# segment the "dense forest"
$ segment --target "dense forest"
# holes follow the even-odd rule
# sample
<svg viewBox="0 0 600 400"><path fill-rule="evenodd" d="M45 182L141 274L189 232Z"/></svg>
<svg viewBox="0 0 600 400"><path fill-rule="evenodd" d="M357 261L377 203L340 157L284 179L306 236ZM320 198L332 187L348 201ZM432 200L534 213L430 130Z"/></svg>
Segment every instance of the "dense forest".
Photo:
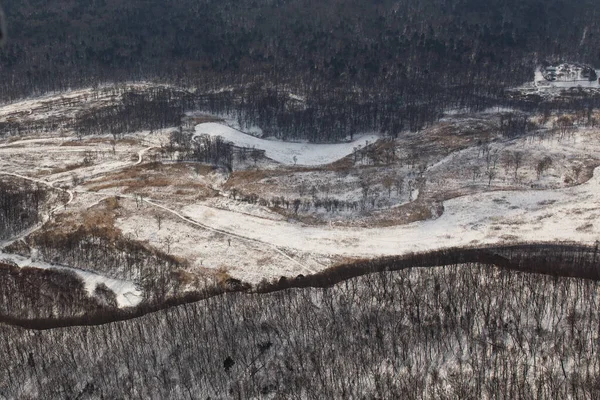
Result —
<svg viewBox="0 0 600 400"><path fill-rule="evenodd" d="M37 93L115 81L157 80L196 89L205 108L225 113L237 110L241 124L259 125L269 134L286 138L304 138L315 141L339 140L357 131L378 131L394 135L406 129L416 130L437 118L442 110L452 107L479 109L506 101L504 89L532 80L534 67L545 60L574 60L600 66L600 48L597 4L590 0L567 1L509 0L382 0L367 2L360 0L313 0L139 1L61 1L17 0L5 4L10 33L8 44L0 54L0 94L4 100Z"/></svg>
<svg viewBox="0 0 600 400"><path fill-rule="evenodd" d="M580 58L582 62L599 63L597 4L590 0L565 1L511 0L382 0L367 2L360 0L335 0L149 1L134 0L129 2L65 0L16 0L5 4L11 41L2 55L3 75L24 74L29 79L18 79L18 84L68 84L71 79L125 78L165 76L173 79L190 77L205 81L240 82L262 78L266 82L300 85L326 81L340 87L358 86L364 89L374 82L387 82L388 86L415 79L422 83L454 85L472 81L500 85L530 79L530 66L541 58L557 56Z"/></svg>
<svg viewBox="0 0 600 400"><path fill-rule="evenodd" d="M49 197L47 191L38 185L20 180L10 179L3 178L0 182L0 241L9 239L16 234L26 230L37 224L41 221L41 213L46 201Z"/></svg>
<svg viewBox="0 0 600 400"><path fill-rule="evenodd" d="M0 395L7 398L224 398L323 399L351 398L408 399L431 398L447 399L518 398L556 399L561 398L596 398L600 395L598 353L599 300L597 282L510 271L478 263L377 273L349 280L325 289L292 289L269 294L232 293L129 320L95 327L78 327L26 332L19 328L0 325L0 367L4 373L0 382Z"/></svg>

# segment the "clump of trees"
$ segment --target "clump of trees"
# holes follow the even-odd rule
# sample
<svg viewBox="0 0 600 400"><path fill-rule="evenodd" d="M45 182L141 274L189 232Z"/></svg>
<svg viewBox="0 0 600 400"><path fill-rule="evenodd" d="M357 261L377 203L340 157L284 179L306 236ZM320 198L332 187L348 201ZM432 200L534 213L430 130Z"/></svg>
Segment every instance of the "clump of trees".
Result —
<svg viewBox="0 0 600 400"><path fill-rule="evenodd" d="M156 130L179 125L185 111L194 108L194 97L189 93L171 88L157 86L143 89L129 88L123 88L120 92L120 100L111 105L78 112L71 124L73 129L83 135L104 135L108 133L116 137L126 133L148 130Z"/></svg>
<svg viewBox="0 0 600 400"><path fill-rule="evenodd" d="M36 184L24 181L11 179L3 177L0 180L0 240L4 239L8 239L29 228L34 226L40 222L42 215L42 210L48 195L47 190Z"/></svg>
<svg viewBox="0 0 600 400"><path fill-rule="evenodd" d="M22 320L58 320L111 311L117 308L115 294L106 288L97 287L94 296L89 295L81 278L71 271L52 269L42 269L31 267L19 267L7 261L2 261L0 256L0 284L2 288L0 292L0 322L11 323Z"/></svg>
<svg viewBox="0 0 600 400"><path fill-rule="evenodd" d="M504 113L500 115L500 121L499 128L501 135L507 138L514 138L519 136L523 136L537 128L536 124L532 122L527 114L515 113Z"/></svg>
<svg viewBox="0 0 600 400"><path fill-rule="evenodd" d="M163 302L169 298L179 295L182 283L178 275L179 271L185 269L187 265L184 261L131 239L120 236L116 236L109 230L102 228L87 227L82 225L78 228L67 232L58 232L51 229L46 229L27 238L28 244L38 250L40 258L59 265L63 265L85 270L90 270L109 277L137 282L143 291L146 303Z"/></svg>

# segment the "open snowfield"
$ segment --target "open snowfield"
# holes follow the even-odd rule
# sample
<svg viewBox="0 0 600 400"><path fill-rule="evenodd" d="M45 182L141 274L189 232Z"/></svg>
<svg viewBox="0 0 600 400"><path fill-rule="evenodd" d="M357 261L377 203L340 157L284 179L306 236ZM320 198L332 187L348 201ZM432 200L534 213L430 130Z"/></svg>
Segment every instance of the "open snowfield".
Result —
<svg viewBox="0 0 600 400"><path fill-rule="evenodd" d="M289 165L295 165L313 166L329 164L342 158L352 153L355 148L359 147L363 147L369 143L373 143L380 138L376 135L364 135L351 142L334 144L296 143L261 139L247 134L222 124L211 122L197 125L195 129L197 135L206 134L212 136L220 136L224 139L231 142L235 145L241 147L254 148L265 151L267 157L282 164Z"/></svg>
<svg viewBox="0 0 600 400"><path fill-rule="evenodd" d="M275 162L244 164L234 172L192 162L178 162L166 153L171 129L131 133L115 141L111 134L78 138L76 132L9 137L0 143L0 173L40 183L53 192L42 221L70 221L60 229L73 230L90 215L99 213L110 199L115 204L114 219L105 221L118 235L183 260L189 288L198 288L215 277L227 276L251 283L314 273L353 259L403 254L455 246L532 241L572 241L594 243L600 236L600 170L591 171L600 165L600 130L581 127L560 136L554 126L556 115L540 126L537 132L509 140L498 133L499 114L508 110L492 110L479 114L450 116L418 134L406 134L393 141L379 141L378 135L365 135L349 143L331 144L294 143L261 139L220 123L191 124L189 134L220 136L238 146L260 149ZM133 282L123 281L89 271L75 270L91 292L100 281L116 291L120 307L134 305L142 299ZM61 97L51 97L51 109L63 107L76 112L79 107L87 107L90 93L83 91ZM31 118L28 109L47 105L40 99L0 107L0 118ZM335 167L328 165L372 143L374 152L389 157L375 162L360 151ZM15 258L16 264L49 267L48 260ZM347 202L345 207L332 210L315 203L328 201ZM535 169L544 156L552 159L551 165L540 174ZM42 226L36 226L5 244L29 237ZM516 153L523 155L517 169L513 160ZM299 200L303 205L294 211L293 203ZM272 199L280 199L278 205L273 207Z"/></svg>
<svg viewBox="0 0 600 400"><path fill-rule="evenodd" d="M134 235L166 251L166 241L172 242L170 252L195 261L195 266L226 271L231 277L258 284L262 278L273 279L283 276L314 273L327 268L344 259L398 255L455 246L533 241L578 241L584 243L593 243L598 239L600 228L596 222L600 214L600 170L596 169L593 179L579 186L552 190L503 191L464 196L444 202L444 213L437 219L384 228L343 228L331 226L317 227L287 221L268 215L261 216L248 210L248 204L237 210L231 201L228 209L218 208L207 202L186 206L179 211L174 210L160 229L137 215L119 221L118 226L125 234Z"/></svg>
<svg viewBox="0 0 600 400"><path fill-rule="evenodd" d="M585 242L593 242L598 238L599 228L594 225L596 218L600 216L600 171L596 170L593 179L581 186L559 190L496 192L462 197L444 202L444 214L438 219L389 228L355 229L310 227L265 219L199 205L188 206L183 209L183 214L213 228L283 247L318 253L358 257L367 257L402 254L414 251L424 251L439 248L477 243L495 243L507 240L546 241L575 240Z"/></svg>

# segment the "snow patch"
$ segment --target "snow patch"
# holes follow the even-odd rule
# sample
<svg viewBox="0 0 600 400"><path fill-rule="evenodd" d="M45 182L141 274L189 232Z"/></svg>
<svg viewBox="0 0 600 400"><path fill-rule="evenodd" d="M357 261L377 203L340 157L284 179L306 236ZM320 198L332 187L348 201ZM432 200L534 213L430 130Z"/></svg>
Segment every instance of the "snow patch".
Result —
<svg viewBox="0 0 600 400"><path fill-rule="evenodd" d="M288 165L296 164L310 166L323 165L331 163L345 157L353 152L355 148L365 146L368 144L373 143L380 138L376 135L364 135L351 142L332 144L299 143L260 139L219 123L204 123L196 126L195 130L196 132L195 136L206 134L212 136L220 136L224 139L231 142L240 147L254 148L265 151L266 156L280 163Z"/></svg>
<svg viewBox="0 0 600 400"><path fill-rule="evenodd" d="M92 297L97 286L103 284L115 293L117 302L120 308L137 306L142 300L142 293L133 282L109 278L95 273L74 268L56 265L36 260L34 255L31 259L12 254L8 254L0 251L0 260L7 260L17 264L20 268L29 267L43 269L52 269L62 271L71 271L78 275L83 281L87 292Z"/></svg>

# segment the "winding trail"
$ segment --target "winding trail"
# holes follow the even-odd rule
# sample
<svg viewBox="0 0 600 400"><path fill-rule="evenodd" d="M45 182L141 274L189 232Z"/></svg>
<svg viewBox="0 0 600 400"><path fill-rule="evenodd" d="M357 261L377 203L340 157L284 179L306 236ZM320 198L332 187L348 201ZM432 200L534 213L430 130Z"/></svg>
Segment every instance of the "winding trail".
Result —
<svg viewBox="0 0 600 400"><path fill-rule="evenodd" d="M144 202L150 205L168 212L186 222L210 231L248 242L263 245L267 245L283 256L299 266L307 273L311 274L317 272L317 270L308 267L290 256L275 244L235 233L230 231L217 228L204 224L195 220L190 217L182 215L177 211L165 206L164 206L146 198L142 198Z"/></svg>
<svg viewBox="0 0 600 400"><path fill-rule="evenodd" d="M387 227L351 228L310 226L263 219L226 210L217 209L201 204L184 207L180 213L219 230L232 231L239 235L286 248L317 254L367 258L402 255L413 252L423 252L444 248L474 245L493 245L507 243L576 241L582 243L594 243L600 233L597 217L600 213L600 169L596 169L593 178L578 186L560 189L495 191L458 197L444 202L444 212L438 219L414 222L410 224Z"/></svg>
<svg viewBox="0 0 600 400"><path fill-rule="evenodd" d="M66 180L64 179L59 179L52 181L48 181L10 172L0 171L0 175L10 176L25 180L46 186L53 190L57 190L68 194L69 198L67 202L50 210L47 214L43 215L42 221L33 227L27 230L22 232L18 235L7 240L0 242L0 247L5 247L13 243L30 235L38 230L54 215L59 211L68 207L73 201L76 193L92 193L87 191L69 189L58 187L57 184ZM137 152L138 160L134 163L129 165L116 167L98 174L87 177L89 179L133 166L140 165L143 161L143 156L149 151L157 147L151 146ZM56 139L34 139L14 142L7 144L0 145L0 148L5 147L19 143L30 143L56 141ZM111 197L104 194L105 198Z"/></svg>
<svg viewBox="0 0 600 400"><path fill-rule="evenodd" d="M217 233L240 240L256 244L269 246L278 253L291 261L300 267L307 274L311 274L318 271L308 267L292 257L276 245L254 238L238 234L227 230L215 228L197 221L190 217L182 215L178 211L168 207L148 198L141 198L145 203L153 207L163 210L192 225ZM44 185L56 190L60 190L69 194L69 200L64 204L55 208L45 215L42 222L34 227L3 243L1 247L4 247L21 239L30 235L41 228L55 213L62 209L66 209L72 202L76 193L96 195L102 197L95 204L114 196L85 190L72 189L66 189L55 186L60 182L64 181L64 179L55 180L51 182L22 175L13 173L0 171L0 175L6 175L15 177ZM144 160L144 155L153 149L157 148L155 145L141 150L137 153L138 159L135 163L125 166L121 166L85 178L90 179L113 172L134 166L140 165ZM136 196L120 194L117 196L134 200Z"/></svg>
<svg viewBox="0 0 600 400"><path fill-rule="evenodd" d="M171 208L168 204L149 198L141 198L146 204L169 213L187 223L203 229L248 242L267 246L300 267L307 274L318 272L320 267L309 268L297 259L286 253L286 249L299 252L331 256L368 258L399 255L448 247L457 247L475 244L493 244L535 241L578 241L582 243L593 243L599 235L600 227L594 227L594 222L600 211L600 169L596 169L592 179L578 186L561 189L490 192L464 196L444 202L445 212L437 219L390 227L344 228L305 226L284 221L275 221L195 203L180 209ZM85 190L72 190L60 189L70 193L70 202L75 193L84 193L106 198L114 196ZM140 165L144 160L144 155L154 147L139 150L137 160L127 166ZM3 173L54 187L56 182L48 182L11 173ZM132 195L117 194L121 197L135 199ZM591 229L581 228L592 225ZM114 170L126 168L122 166Z"/></svg>

